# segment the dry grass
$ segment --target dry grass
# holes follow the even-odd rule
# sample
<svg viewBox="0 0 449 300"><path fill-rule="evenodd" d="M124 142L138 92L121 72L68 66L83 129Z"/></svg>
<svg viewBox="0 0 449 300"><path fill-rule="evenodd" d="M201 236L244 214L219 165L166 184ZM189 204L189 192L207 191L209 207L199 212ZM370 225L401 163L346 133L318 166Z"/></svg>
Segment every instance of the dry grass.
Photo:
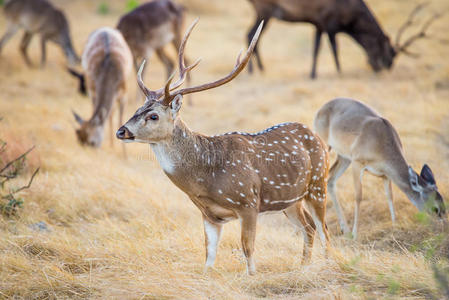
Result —
<svg viewBox="0 0 449 300"><path fill-rule="evenodd" d="M49 62L46 69L27 69L17 50L20 39L17 35L0 56L0 116L5 118L0 124L0 136L17 145L17 151L37 145L34 161L43 166L31 189L24 194L26 201L20 216L15 219L0 218L0 297L49 298L135 298L246 299L264 297L276 299L381 298L441 298L427 256L448 270L448 264L441 258L448 255L447 230L417 222L416 210L398 189L394 190L398 222L392 226L381 183L374 177L366 176L359 242L348 240L337 234L336 216L330 202L327 220L333 236L332 242L338 254L335 259L324 259L319 246L315 248L312 265L300 267L302 240L283 216L263 216L259 223L255 250L259 274L251 278L244 274L244 262L240 253L239 227L236 221L226 226L214 272L202 275L204 255L202 224L199 210L165 177L146 145L128 145L130 159L124 160L117 142L112 149L107 139L102 148L97 150L83 148L77 144L70 109L74 108L86 117L91 111L90 101L76 94L76 83L65 71L59 49L49 46ZM375 75L369 70L361 49L345 36L339 37L343 75L337 76L326 42L322 48L319 65L319 80L313 81L307 79L311 63L312 27L304 24L292 25L274 21L260 44L267 69L266 73L249 76L246 72L225 87L195 95L193 107L183 107L183 119L195 130L209 134L235 130L256 131L280 122L295 121L311 124L316 110L332 97L349 96L368 103L393 122L401 136L409 163L418 170L425 161L433 168L443 196L449 198L449 121L449 80L448 41L438 42L429 39L418 43L413 47L424 55L418 60L400 57L393 71ZM188 56L204 58L193 76L194 82L203 82L219 76L229 70L239 49L244 45L246 32L253 20L251 8L246 0L215 1L185 0L184 5L193 7L187 21L201 14L201 20L188 45ZM115 25L125 5L120 1L111 1L110 14L103 16L95 14L99 1L54 1L68 12L76 47L79 53L89 32L102 25ZM387 32L393 35L413 5L408 1L369 0L370 4ZM352 218L353 186L347 173L339 182L339 194L348 217ZM147 77L148 86L159 87L164 80L164 71L157 59L152 59ZM449 29L449 15L434 25L433 32L444 39ZM37 232L29 227L40 220L48 223L49 231ZM439 10L449 9L445 0L435 0L432 7ZM31 52L34 61L38 61L38 43L33 41ZM137 105L131 100L125 115L130 116ZM6 25L0 18L0 32ZM133 81L130 100L135 94Z"/></svg>

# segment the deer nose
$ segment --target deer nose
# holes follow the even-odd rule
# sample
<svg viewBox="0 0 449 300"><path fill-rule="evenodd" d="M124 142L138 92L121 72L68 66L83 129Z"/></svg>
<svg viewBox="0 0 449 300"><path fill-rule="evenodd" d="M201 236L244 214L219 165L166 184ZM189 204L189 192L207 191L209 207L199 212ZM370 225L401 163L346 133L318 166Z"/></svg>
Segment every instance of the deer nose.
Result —
<svg viewBox="0 0 449 300"><path fill-rule="evenodd" d="M133 138L132 134L129 131L125 126L121 126L117 131L116 133L116 137L119 139L128 139Z"/></svg>

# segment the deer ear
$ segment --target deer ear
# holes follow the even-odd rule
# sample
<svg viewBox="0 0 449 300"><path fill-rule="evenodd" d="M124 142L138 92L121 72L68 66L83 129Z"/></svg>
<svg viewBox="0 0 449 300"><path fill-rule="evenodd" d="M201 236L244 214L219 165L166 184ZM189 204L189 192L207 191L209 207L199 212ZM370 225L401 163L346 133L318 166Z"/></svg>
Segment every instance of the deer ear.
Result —
<svg viewBox="0 0 449 300"><path fill-rule="evenodd" d="M426 164L425 163L422 169L420 175L425 182L429 184L435 185L436 183L433 173L429 166Z"/></svg>
<svg viewBox="0 0 449 300"><path fill-rule="evenodd" d="M419 183L418 174L409 166L408 170L409 174L409 182L411 187L414 191L419 193L420 192L422 191L422 188Z"/></svg>
<svg viewBox="0 0 449 300"><path fill-rule="evenodd" d="M173 118L176 118L177 114L179 111L182 105L182 95L176 95L174 99L171 101L170 106L172 113Z"/></svg>

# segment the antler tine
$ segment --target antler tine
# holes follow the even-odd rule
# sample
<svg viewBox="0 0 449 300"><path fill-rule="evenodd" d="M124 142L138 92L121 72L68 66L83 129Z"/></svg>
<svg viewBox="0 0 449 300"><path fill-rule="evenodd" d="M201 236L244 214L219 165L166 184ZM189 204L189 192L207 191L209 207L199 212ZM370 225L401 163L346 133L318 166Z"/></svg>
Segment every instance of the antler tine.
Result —
<svg viewBox="0 0 449 300"><path fill-rule="evenodd" d="M139 69L137 74L137 78L138 84L140 88L146 97L151 99L156 97L154 96L156 96L155 92L152 91L147 88L143 82L142 78L142 74L146 61L144 59Z"/></svg>
<svg viewBox="0 0 449 300"><path fill-rule="evenodd" d="M188 73L200 63L201 59L196 60L194 64L186 67L185 64L185 60L184 55L186 43L189 38L191 33L198 22L200 18L196 18L190 26L186 32L181 43L178 53L179 77L179 78L174 84L170 84L174 77L174 74L171 75L164 88L164 95L163 102L168 105L165 100L170 98L169 92L177 88L183 84L186 78ZM160 97L162 89L156 91Z"/></svg>
<svg viewBox="0 0 449 300"><path fill-rule="evenodd" d="M427 31L433 23L444 15L444 13L434 13L433 16L426 21L419 32L415 34L410 37L401 45L397 48L397 53L401 52L407 55L416 57L419 55L409 52L407 49L412 43L421 38L423 38L427 37Z"/></svg>
<svg viewBox="0 0 449 300"><path fill-rule="evenodd" d="M177 95L184 95L197 92L214 88L222 85L232 80L244 69L248 62L253 52L256 45L262 29L264 21L262 21L259 26L242 60L240 60L242 50L238 56L236 63L233 69L229 74L222 78L215 81L197 86L185 88L176 91L170 95L170 101Z"/></svg>
<svg viewBox="0 0 449 300"><path fill-rule="evenodd" d="M412 25L413 25L416 16L423 8L427 6L431 2L424 2L419 4L412 10L407 19L401 26L398 31L395 42L396 47L399 48L400 46L400 40L402 36L406 29Z"/></svg>

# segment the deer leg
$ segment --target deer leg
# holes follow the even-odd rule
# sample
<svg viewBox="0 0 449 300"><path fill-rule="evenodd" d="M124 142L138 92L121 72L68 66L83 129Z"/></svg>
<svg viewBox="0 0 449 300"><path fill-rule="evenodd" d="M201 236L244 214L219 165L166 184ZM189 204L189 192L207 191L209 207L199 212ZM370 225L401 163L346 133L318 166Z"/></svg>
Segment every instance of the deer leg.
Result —
<svg viewBox="0 0 449 300"><path fill-rule="evenodd" d="M14 35L18 30L19 28L19 26L14 23L9 23L5 33L4 34L0 40L0 53L4 46Z"/></svg>
<svg viewBox="0 0 449 300"><path fill-rule="evenodd" d="M257 212L249 212L242 216L241 217L241 239L243 251L247 262L247 271L248 275L255 275L256 269L253 257L256 232L257 216Z"/></svg>
<svg viewBox="0 0 449 300"><path fill-rule="evenodd" d="M32 33L28 32L25 32L21 41L20 47L21 53L27 65L31 68L32 64L28 56L27 51L28 47L32 37Z"/></svg>
<svg viewBox="0 0 449 300"><path fill-rule="evenodd" d="M385 191L387 198L390 212L393 225L395 222L395 215L393 202L392 193L392 189L391 180L385 177L383 180L384 181L384 185Z"/></svg>
<svg viewBox="0 0 449 300"><path fill-rule="evenodd" d="M205 272L214 265L216 257L217 249L221 235L222 229L222 225L210 222L203 214L204 231L205 237L206 255Z"/></svg>
<svg viewBox="0 0 449 300"><path fill-rule="evenodd" d="M119 101L119 123L117 127L118 128L123 125L123 119L124 109L126 101L126 100L125 96L122 96ZM127 156L126 147L125 143L122 143L123 154L124 154L125 159L127 159Z"/></svg>
<svg viewBox="0 0 449 300"><path fill-rule="evenodd" d="M41 67L44 67L46 64L46 45L47 39L43 37L41 37Z"/></svg>
<svg viewBox="0 0 449 300"><path fill-rule="evenodd" d="M330 42L332 51L333 53L334 59L338 73L340 73L341 72L339 60L338 53L338 47L336 39L336 34L334 33L328 33L328 37Z"/></svg>
<svg viewBox="0 0 449 300"><path fill-rule="evenodd" d="M316 228L312 217L308 211L304 209L302 202L298 202L297 204L289 207L284 213L289 220L302 231L303 236L304 240L303 253L302 260L301 264L305 264L309 263L311 259L314 239L315 231Z"/></svg>
<svg viewBox="0 0 449 300"><path fill-rule="evenodd" d="M258 50L258 44L263 31L268 23L270 16L262 16L258 15L255 23L248 33L247 37L248 45L251 43L253 37L256 32L259 25L263 19L264 23L260 33L259 40L256 44L253 51L253 56L256 60L258 65L259 70L263 71L264 67ZM249 73L253 73L252 59L252 57L249 61L248 65L248 69Z"/></svg>
<svg viewBox="0 0 449 300"><path fill-rule="evenodd" d="M319 54L322 31L320 29L316 28L315 35L314 47L313 52L313 60L312 69L310 77L313 79L317 78L316 77L316 70L318 55Z"/></svg>
<svg viewBox="0 0 449 300"><path fill-rule="evenodd" d="M337 156L337 160L335 162L332 166L329 172L329 178L327 186L329 191L329 194L332 200L336 210L340 225L340 229L344 234L349 233L349 228L343 212L337 197L336 188L336 183L338 179L345 171L350 165L351 161L341 156Z"/></svg>
<svg viewBox="0 0 449 300"><path fill-rule="evenodd" d="M168 79L170 77L172 73L174 68L174 64L172 60L167 56L163 49L164 48L160 48L155 50L157 55L164 65L166 69L166 74Z"/></svg>
<svg viewBox="0 0 449 300"><path fill-rule="evenodd" d="M356 240L358 227L360 208L360 204L362 200L362 179L364 170L361 164L356 162L354 162L352 168L353 178L355 190L355 197L356 203L354 211L354 222L353 226L352 235L353 239Z"/></svg>
<svg viewBox="0 0 449 300"><path fill-rule="evenodd" d="M110 140L110 146L112 149L114 144L113 141L113 133L114 135L113 128L113 115L112 110L109 116L109 124Z"/></svg>

